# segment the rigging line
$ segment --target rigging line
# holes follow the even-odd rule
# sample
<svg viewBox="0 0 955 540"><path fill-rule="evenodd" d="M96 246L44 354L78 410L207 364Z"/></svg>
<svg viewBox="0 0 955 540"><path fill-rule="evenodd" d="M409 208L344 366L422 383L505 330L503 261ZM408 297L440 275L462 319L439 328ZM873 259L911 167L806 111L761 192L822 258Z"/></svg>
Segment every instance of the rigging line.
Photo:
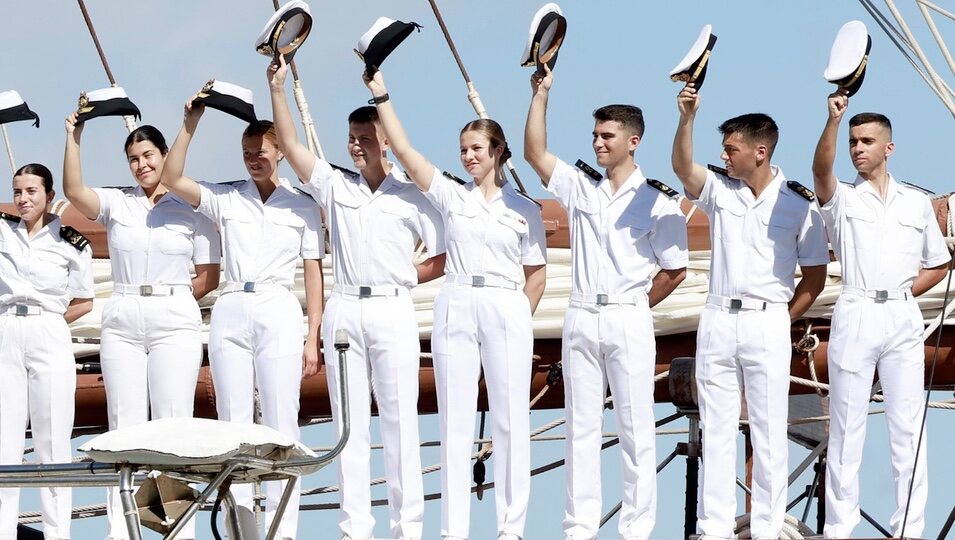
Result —
<svg viewBox="0 0 955 540"><path fill-rule="evenodd" d="M903 56L930 87L931 83L917 61L913 59L909 51L912 47L905 38L878 8L871 4L871 0L859 0L860 2Z"/></svg>
<svg viewBox="0 0 955 540"><path fill-rule="evenodd" d="M908 490L906 504L901 527L900 537L904 538L910 507L916 471L919 464L919 456L925 433L925 429L931 394L934 381L939 350L942 335L945 325L943 324L938 327L936 338L934 351L926 395L921 422L918 441L915 451L915 455ZM949 262L949 266L944 298L942 308L942 313L944 314L950 298L952 275L955 270L955 251Z"/></svg>
<svg viewBox="0 0 955 540"><path fill-rule="evenodd" d="M950 95L941 93L942 88L941 79L912 33L903 17L894 4L893 0L885 0L886 5L892 13L899 25L901 31L903 31L913 51L932 79L930 86L936 93L951 114L955 115L955 104L952 100Z"/></svg>
<svg viewBox="0 0 955 540"><path fill-rule="evenodd" d="M8 133L5 124L0 125L0 132L2 132L2 136L5 146L7 155L11 169L12 174L16 174L15 173L17 169L11 145Z"/></svg>

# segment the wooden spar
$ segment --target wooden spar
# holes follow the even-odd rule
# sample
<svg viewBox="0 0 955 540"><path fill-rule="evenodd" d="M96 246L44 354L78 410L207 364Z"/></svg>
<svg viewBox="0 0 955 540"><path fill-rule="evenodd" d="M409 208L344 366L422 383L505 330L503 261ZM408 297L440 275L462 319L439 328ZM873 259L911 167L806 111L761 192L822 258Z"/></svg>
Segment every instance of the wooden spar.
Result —
<svg viewBox="0 0 955 540"><path fill-rule="evenodd" d="M438 23L444 35L449 47L466 83L468 90L468 98L472 105L475 111L481 119L487 119L488 115L477 91L459 55L444 21L436 4L436 0L428 0L431 6ZM506 165L511 175L514 179L521 193L527 196L527 192L518 175L511 159L507 159Z"/></svg>
<svg viewBox="0 0 955 540"><path fill-rule="evenodd" d="M99 41L90 16L83 0L77 0L87 26L111 86L116 88L117 84L109 66L104 52ZM132 116L124 116L124 121L128 132L131 132L137 128L135 120Z"/></svg>
<svg viewBox="0 0 955 540"><path fill-rule="evenodd" d="M295 101L300 113L303 127L305 131L307 144L310 151L320 159L324 160L324 154L315 127L314 122L310 114L308 104L301 85L296 63L293 59L289 64L293 77L293 93ZM272 0L273 5L275 10L278 11L280 7L278 0Z"/></svg>
<svg viewBox="0 0 955 540"><path fill-rule="evenodd" d="M0 133L2 133L2 137L4 142L9 162L11 169L11 174L15 174L17 168L16 165L10 141L9 136L6 129L6 124L0 126Z"/></svg>

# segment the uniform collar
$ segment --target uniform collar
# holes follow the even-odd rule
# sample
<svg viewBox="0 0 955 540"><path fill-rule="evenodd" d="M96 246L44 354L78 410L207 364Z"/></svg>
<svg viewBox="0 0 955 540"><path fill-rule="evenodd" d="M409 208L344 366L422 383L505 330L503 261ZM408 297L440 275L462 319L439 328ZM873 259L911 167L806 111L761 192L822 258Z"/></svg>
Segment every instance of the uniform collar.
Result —
<svg viewBox="0 0 955 540"><path fill-rule="evenodd" d="M138 184L126 193L140 201L147 209L151 208L168 200L174 200L184 204L186 203L171 191L169 190L165 193L155 205L150 206L147 196L144 189L141 185Z"/></svg>
<svg viewBox="0 0 955 540"><path fill-rule="evenodd" d="M639 187L645 183L646 179L639 165L635 163L635 169L620 188L615 194L611 194L611 183L609 178L605 176L597 187L611 202L619 198L625 193L631 190L636 191Z"/></svg>
<svg viewBox="0 0 955 540"><path fill-rule="evenodd" d="M33 240L34 241L49 233L49 234L53 235L53 231L58 231L61 227L61 220L58 215L50 213L49 215L53 216L50 220L32 239L28 238L25 221L21 219L15 228L17 232L24 240L29 241Z"/></svg>
<svg viewBox="0 0 955 540"><path fill-rule="evenodd" d="M853 185L858 193L863 194L870 194L881 201L881 198L874 188L871 182L857 174L856 178ZM894 198L896 194L901 195L903 191L891 173L887 171L888 179L888 183L885 204L890 203Z"/></svg>
<svg viewBox="0 0 955 540"><path fill-rule="evenodd" d="M407 183L401 170L399 170L395 163L389 161L388 164L390 168L388 173L379 186L373 193L368 184L367 180L362 173L359 173L359 182L361 189L365 191L373 199L377 194L386 192L401 183Z"/></svg>
<svg viewBox="0 0 955 540"><path fill-rule="evenodd" d="M775 196L769 194L782 192L781 186L787 180L781 168L775 165L770 165L770 169L773 175L773 179L771 181L760 194L759 198L754 198L752 191L749 188L741 179L740 181L741 191L746 198L754 205Z"/></svg>

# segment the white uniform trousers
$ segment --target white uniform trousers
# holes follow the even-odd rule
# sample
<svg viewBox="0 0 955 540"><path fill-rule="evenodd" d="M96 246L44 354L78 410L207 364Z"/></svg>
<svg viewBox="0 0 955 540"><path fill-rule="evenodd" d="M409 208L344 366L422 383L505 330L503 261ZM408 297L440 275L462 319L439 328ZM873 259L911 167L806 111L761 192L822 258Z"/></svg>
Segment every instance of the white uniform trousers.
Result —
<svg viewBox="0 0 955 540"><path fill-rule="evenodd" d="M470 455L474 452L475 424L480 375L483 366L490 411L490 429L493 446L494 491L498 533L523 537L530 489L529 395L532 370L533 332L528 298L519 290L445 283L436 298L432 343L440 427L442 478L442 537L467 539L469 532L469 512L472 479Z"/></svg>
<svg viewBox="0 0 955 540"><path fill-rule="evenodd" d="M349 439L339 459L342 502L342 520L339 524L343 537L358 540L373 538L374 520L371 513L370 473L370 399L373 393L378 409L389 510L391 538L417 539L422 537L424 501L418 430L418 399L420 356L420 338L412 298L408 293L397 296L360 298L335 292L329 298L324 314L323 327L329 393L336 422L337 433L341 435L339 388L339 367L337 353L332 345L337 330L346 330L351 348L346 355L348 366L348 391L351 429Z"/></svg>
<svg viewBox="0 0 955 540"><path fill-rule="evenodd" d="M791 353L790 321L786 304L771 304L768 310L730 310L709 305L702 312L697 338L696 373L703 446L703 470L698 511L698 526L704 539L735 538L737 445L742 393L744 386L754 458L750 531L753 539L778 538L784 523L788 474L788 447L787 432Z"/></svg>
<svg viewBox="0 0 955 540"><path fill-rule="evenodd" d="M100 355L107 400L109 426L111 430L140 424L152 419L193 416L195 392L202 356L202 347L200 331L201 319L198 304L188 291L178 295L149 297L113 294L103 311ZM129 539L118 487L108 489L107 511L109 526L108 539ZM176 538L193 539L195 526L193 519Z"/></svg>
<svg viewBox="0 0 955 540"><path fill-rule="evenodd" d="M26 425L30 422L35 459L39 463L68 463L71 459L71 436L73 427L76 374L69 329L62 315L45 312L39 315L25 316L0 315L0 426L0 465L18 465L23 463ZM70 539L71 511L71 487L53 488L43 487L40 492L44 539ZM0 540L16 540L19 508L19 488L0 488Z"/></svg>
<svg viewBox="0 0 955 540"><path fill-rule="evenodd" d="M905 537L921 537L924 527L924 510L927 499L928 482L926 449L927 439L923 438L913 482L913 469L924 408L924 380L923 317L915 300L896 300L878 303L871 299L843 294L838 299L833 316L828 353L830 389L830 432L827 456L826 487L826 522L824 530L826 538L848 538L860 520L858 472L861 464L874 370L878 371L884 397L885 415L887 421L897 509L891 517L890 526L894 536L900 536L905 518ZM910 482L914 484L907 520L905 514Z"/></svg>
<svg viewBox="0 0 955 540"><path fill-rule="evenodd" d="M219 420L251 424L254 420L254 391L258 389L263 424L300 440L298 418L304 344L303 311L295 295L282 288L252 293L236 292L220 296L213 310L209 344L210 361L216 394L216 407ZM296 538L300 492L296 486L278 530L278 538ZM287 481L265 482L266 498L266 517L265 530L269 528ZM253 487L250 483L231 488L238 505L251 509L253 502Z"/></svg>
<svg viewBox="0 0 955 540"><path fill-rule="evenodd" d="M653 412L655 345L652 316L646 302L639 305L569 306L564 319L562 347L565 405L567 424L566 456L567 474L566 506L563 527L568 540L596 539L602 515L600 450L602 434L604 404L608 382L612 393L622 456L623 493L618 528L621 539L648 539L655 524L656 500L656 483L655 420Z"/></svg>

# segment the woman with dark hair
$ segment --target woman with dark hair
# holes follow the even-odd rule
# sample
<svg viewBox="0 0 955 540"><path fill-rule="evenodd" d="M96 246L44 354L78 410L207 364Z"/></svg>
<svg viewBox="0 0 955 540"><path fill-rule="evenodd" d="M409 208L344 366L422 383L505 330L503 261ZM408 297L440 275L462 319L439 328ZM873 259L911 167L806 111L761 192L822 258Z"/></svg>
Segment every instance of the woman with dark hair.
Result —
<svg viewBox="0 0 955 540"><path fill-rule="evenodd" d="M19 465L23 460L26 424L30 424L36 460L40 463L62 463L70 461L76 379L69 324L91 310L94 295L91 250L86 239L72 227L62 225L58 216L48 212L54 196L52 173L41 164L29 164L16 171L13 178L13 194L18 217L0 212L0 374L0 465ZM66 539L70 538L71 506L71 488L42 488L40 495L45 539ZM17 534L19 488L0 489L0 538L15 538Z"/></svg>
<svg viewBox="0 0 955 540"><path fill-rule="evenodd" d="M65 196L84 216L105 226L113 278L113 294L103 310L100 357L106 392L109 426L111 430L161 418L192 417L195 390L202 358L201 317L197 300L216 288L219 281L220 240L214 224L159 183L168 148L162 134L153 126L143 126L129 134L124 147L129 168L138 186L127 188L90 188L83 183L80 159L80 142L84 124L77 124L75 112L64 122L67 131L63 179ZM108 496L109 539L128 539L128 533L117 488L109 488ZM179 537L194 538L194 526L191 522Z"/></svg>
<svg viewBox="0 0 955 540"><path fill-rule="evenodd" d="M263 424L296 439L300 437L298 419L301 379L318 372L320 350L319 333L322 314L324 245L319 207L312 198L292 188L288 180L278 177L278 162L284 157L278 148L275 128L271 121L258 121L248 126L241 138L243 160L250 179L222 184L195 181L183 175L187 151L205 107L188 100L185 107L183 126L169 153L161 181L172 192L218 224L223 238L223 259L226 284L213 309L209 347L218 419L247 424L254 423L254 391L258 390ZM300 490L296 485L278 529L277 539L296 538ZM270 528L286 482L271 481L266 483L266 529ZM301 304L291 290L296 278L297 261L303 260L307 326L303 329ZM238 505L251 511L253 501L251 484L232 487Z"/></svg>
<svg viewBox="0 0 955 540"><path fill-rule="evenodd" d="M539 207L508 184L502 170L510 154L500 124L486 118L469 122L460 132L460 161L473 180L461 186L443 174L411 145L391 103L379 71L371 78L364 75L391 149L407 174L444 217L447 250L445 283L436 298L432 342L440 424L442 479L442 537L467 539L469 531L470 465L480 373L483 366L492 420L491 432L494 448L495 495L499 538L516 539L523 537L530 486L529 402L533 341L531 318L544 291L546 242Z"/></svg>

